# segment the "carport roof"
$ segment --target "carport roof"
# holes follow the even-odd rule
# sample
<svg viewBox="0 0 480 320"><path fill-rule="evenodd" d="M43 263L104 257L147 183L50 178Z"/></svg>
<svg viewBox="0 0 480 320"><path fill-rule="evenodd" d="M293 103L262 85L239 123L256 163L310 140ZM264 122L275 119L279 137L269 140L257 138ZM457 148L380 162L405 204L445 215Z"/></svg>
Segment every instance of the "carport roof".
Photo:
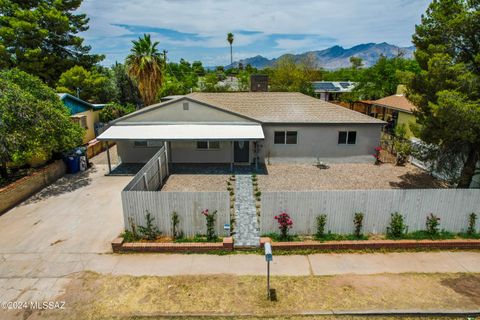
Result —
<svg viewBox="0 0 480 320"><path fill-rule="evenodd" d="M201 125L197 124L162 124L158 125L119 125L111 126L99 136L96 138L99 140L235 140L264 139L264 134L261 125L255 124L230 124L226 125L208 124Z"/></svg>

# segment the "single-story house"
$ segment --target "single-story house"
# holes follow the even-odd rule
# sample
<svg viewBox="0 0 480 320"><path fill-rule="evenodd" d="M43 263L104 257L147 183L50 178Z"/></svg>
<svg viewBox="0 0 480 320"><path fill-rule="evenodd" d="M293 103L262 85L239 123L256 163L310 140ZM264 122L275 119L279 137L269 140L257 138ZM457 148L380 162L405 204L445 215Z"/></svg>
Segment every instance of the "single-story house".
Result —
<svg viewBox="0 0 480 320"><path fill-rule="evenodd" d="M99 123L99 113L103 108L106 104L92 104L67 93L58 93L59 97L65 106L69 109L71 116L72 120L77 123L85 129L86 129L86 133L83 142L84 144L89 142L91 140L95 139L96 136L95 131L95 124Z"/></svg>
<svg viewBox="0 0 480 320"><path fill-rule="evenodd" d="M385 122L351 110L300 93L286 92L236 92L214 93L198 92L141 109L111 122L108 127L97 139L116 142L118 155L122 163L146 163L164 143L167 147L169 163L214 163L247 164L271 162L285 162L314 163L318 161L335 162L359 162L372 161L374 148L379 145L381 129Z"/></svg>
<svg viewBox="0 0 480 320"><path fill-rule="evenodd" d="M312 84L314 91L315 95L320 99L326 101L339 101L342 95L350 92L355 88L356 84L355 82L347 81L313 81Z"/></svg>

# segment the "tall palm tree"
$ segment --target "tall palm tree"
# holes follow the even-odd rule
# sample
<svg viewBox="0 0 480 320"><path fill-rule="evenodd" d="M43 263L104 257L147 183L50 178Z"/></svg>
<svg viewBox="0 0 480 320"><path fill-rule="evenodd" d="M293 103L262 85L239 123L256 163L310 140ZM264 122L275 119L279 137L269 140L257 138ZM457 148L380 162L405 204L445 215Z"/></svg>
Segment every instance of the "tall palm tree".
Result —
<svg viewBox="0 0 480 320"><path fill-rule="evenodd" d="M230 45L231 60L231 64L233 64L233 55L232 46L234 39L234 37L233 33L229 32L227 35L227 40Z"/></svg>
<svg viewBox="0 0 480 320"><path fill-rule="evenodd" d="M156 102L157 95L163 83L163 66L164 62L160 53L156 47L160 42L152 42L149 34L144 34L144 36L139 38L137 41L132 41L133 45L131 52L126 59L126 67L129 77L137 84L140 94L145 106L151 105Z"/></svg>

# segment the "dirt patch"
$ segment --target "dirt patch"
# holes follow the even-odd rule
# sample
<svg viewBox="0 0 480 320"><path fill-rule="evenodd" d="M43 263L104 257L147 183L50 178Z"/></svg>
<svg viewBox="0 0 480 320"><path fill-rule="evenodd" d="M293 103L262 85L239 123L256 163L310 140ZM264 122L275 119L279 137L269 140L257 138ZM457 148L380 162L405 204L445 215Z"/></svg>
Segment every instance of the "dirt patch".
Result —
<svg viewBox="0 0 480 320"><path fill-rule="evenodd" d="M296 191L307 190L343 190L366 189L443 188L448 187L445 183L435 179L426 172L409 164L405 166L395 166L391 164L383 164L378 166L371 163L346 163L342 164L331 164L329 169L321 169L314 165L300 164L275 164L267 166L268 175L258 175L259 185L261 191L273 191L292 190Z"/></svg>
<svg viewBox="0 0 480 320"><path fill-rule="evenodd" d="M220 275L214 276L143 277L102 275L86 273L78 276L70 283L64 296L58 298L67 302L68 307L66 311L49 311L44 314L53 319L59 318L85 318L92 319L157 315L164 314L210 314L223 315L246 314L276 316L291 316L296 313L337 310L395 310L418 309L424 310L449 309L477 310L480 306L480 302L472 300L470 296L460 293L444 284L459 278L456 274L399 274L281 277L272 277L271 283L277 294L277 302L268 301L265 296L265 277Z"/></svg>
<svg viewBox="0 0 480 320"><path fill-rule="evenodd" d="M461 275L461 276L454 278L442 280L442 284L452 289L456 292L464 296L471 298L475 303L480 304L480 276L476 275Z"/></svg>
<svg viewBox="0 0 480 320"><path fill-rule="evenodd" d="M168 178L161 190L162 191L227 191L227 181L230 175L218 174L171 174Z"/></svg>

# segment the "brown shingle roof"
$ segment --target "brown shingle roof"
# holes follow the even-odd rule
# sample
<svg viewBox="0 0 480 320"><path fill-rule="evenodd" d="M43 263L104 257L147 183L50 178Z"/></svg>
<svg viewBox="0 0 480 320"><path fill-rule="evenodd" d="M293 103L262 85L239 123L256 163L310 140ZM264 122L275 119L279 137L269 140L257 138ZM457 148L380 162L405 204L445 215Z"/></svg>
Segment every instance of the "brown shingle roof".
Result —
<svg viewBox="0 0 480 320"><path fill-rule="evenodd" d="M373 104L393 108L402 111L406 112L411 113L415 110L417 110L417 107L410 102L403 94L397 94L399 95L394 95L386 97L373 101L372 102Z"/></svg>
<svg viewBox="0 0 480 320"><path fill-rule="evenodd" d="M373 123L380 124L384 123L383 121L373 118L352 110L296 92L240 92L214 93L196 92L186 96L195 100L251 118L268 123Z"/></svg>

